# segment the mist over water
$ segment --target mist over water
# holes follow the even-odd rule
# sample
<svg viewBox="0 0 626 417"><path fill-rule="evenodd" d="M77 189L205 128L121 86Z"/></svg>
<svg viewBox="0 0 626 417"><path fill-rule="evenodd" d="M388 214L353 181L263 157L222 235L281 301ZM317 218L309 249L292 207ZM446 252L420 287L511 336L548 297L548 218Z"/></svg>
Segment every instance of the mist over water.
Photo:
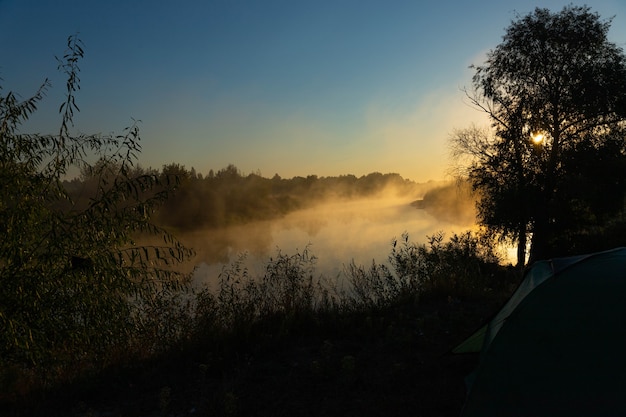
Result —
<svg viewBox="0 0 626 417"><path fill-rule="evenodd" d="M411 197L380 197L322 204L316 207L293 212L278 220L257 222L216 230L199 231L181 236L183 241L197 251L196 263L197 267L194 278L197 283L212 286L216 282L224 264L237 259L240 253L247 252L247 266L251 274L262 274L267 261L278 253L291 255L306 249L317 258L315 276L323 275L327 278L334 279L343 276L344 267L353 260L358 265L369 266L373 260L378 263L386 263L394 237L400 240L402 233L407 232L412 242L425 243L430 235L442 231L449 237L453 233L460 233L472 228L473 224L467 221L440 221L425 210L414 208Z"/></svg>

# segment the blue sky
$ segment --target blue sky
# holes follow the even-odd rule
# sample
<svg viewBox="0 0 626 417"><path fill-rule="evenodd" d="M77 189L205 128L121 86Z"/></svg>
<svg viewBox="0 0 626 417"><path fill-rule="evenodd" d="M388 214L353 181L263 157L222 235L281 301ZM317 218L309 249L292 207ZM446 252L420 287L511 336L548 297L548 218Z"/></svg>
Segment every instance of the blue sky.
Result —
<svg viewBox="0 0 626 417"><path fill-rule="evenodd" d="M44 134L59 129L58 108L64 96L64 80L53 57L63 55L68 35L78 33L85 45L85 57L81 64L81 90L76 98L81 111L75 118L76 130L83 133L119 133L135 119L141 120L142 153L139 164L157 168L174 161L203 173L234 164L245 174L259 171L268 178L277 173L285 178L315 174L321 176L396 172L417 182L444 178L448 164L447 141L452 129L485 123L484 115L466 105L461 88L470 86L472 72L467 66L481 63L485 53L496 46L516 13L524 15L538 6L557 11L571 1L442 1L432 2L384 0L285 1L189 0L174 1L0 0L0 75L4 92L15 91L28 98L47 76L54 86L27 128ZM600 0L586 2L605 19L614 16L610 40L626 47L626 3L622 0Z"/></svg>

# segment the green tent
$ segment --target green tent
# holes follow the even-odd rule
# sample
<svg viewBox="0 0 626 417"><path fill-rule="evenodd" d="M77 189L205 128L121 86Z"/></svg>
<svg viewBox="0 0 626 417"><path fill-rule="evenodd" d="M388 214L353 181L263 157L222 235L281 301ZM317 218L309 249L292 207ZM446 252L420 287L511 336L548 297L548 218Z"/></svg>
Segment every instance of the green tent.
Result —
<svg viewBox="0 0 626 417"><path fill-rule="evenodd" d="M617 416L626 415L626 247L588 255L537 262L528 271L521 285L504 307L489 323L456 348L454 352L481 351L479 367L468 380L468 393L462 416Z"/></svg>

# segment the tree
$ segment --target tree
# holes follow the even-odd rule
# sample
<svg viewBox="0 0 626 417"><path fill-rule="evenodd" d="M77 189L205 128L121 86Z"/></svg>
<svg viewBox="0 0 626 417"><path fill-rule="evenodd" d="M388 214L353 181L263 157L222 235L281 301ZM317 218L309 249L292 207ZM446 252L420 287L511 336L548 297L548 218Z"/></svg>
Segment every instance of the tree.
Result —
<svg viewBox="0 0 626 417"><path fill-rule="evenodd" d="M78 61L84 56L81 41L73 36L68 39L68 50L59 63L59 68L67 77L67 95L61 107L61 124L58 134L29 134L21 132L21 126L35 110L50 85L47 79L31 98L20 102L12 91L0 96L0 264L0 377L6 363L38 365L40 370L52 370L57 366L103 357L114 349L126 349L138 336L145 321L144 311L163 295L183 289L188 276L170 268L193 254L168 233L151 222L150 215L168 196L176 185L176 178L163 178L153 173L140 173L133 167L141 148L136 123L119 135L72 135L73 115L78 108L74 99L80 83ZM96 181L87 198L76 199L66 188L64 178L73 166ZM134 240L149 235L158 235L161 243L140 245Z"/></svg>
<svg viewBox="0 0 626 417"><path fill-rule="evenodd" d="M532 201L535 201L534 190L530 185L521 152L516 152L513 141L503 140L488 129L472 126L465 129L455 131L452 136L452 154L457 161L458 176L464 180L467 179L478 195L477 210L477 221L485 227L486 232L496 237L502 242L517 242L517 259L519 267L524 265L528 233L532 216Z"/></svg>
<svg viewBox="0 0 626 417"><path fill-rule="evenodd" d="M602 168L600 156L614 151L613 162L621 167L625 166L624 134L626 115L626 61L622 49L607 40L611 20L603 20L588 7L569 5L556 14L539 7L533 12L512 22L499 45L488 53L484 65L474 67L473 92L465 92L473 105L487 113L492 123L493 132L483 132L473 129L455 132L452 136L453 155L470 157L465 172L479 196L479 220L495 233L518 243L518 261L523 264L527 236L531 236L530 261L557 255L556 241L559 236L593 218L598 219L622 210L624 193L623 170L604 172L608 177L598 181L593 178L596 168ZM598 186L610 189L612 202L601 205L592 191ZM575 194L569 192L578 184L587 186ZM573 202L578 209L572 212Z"/></svg>

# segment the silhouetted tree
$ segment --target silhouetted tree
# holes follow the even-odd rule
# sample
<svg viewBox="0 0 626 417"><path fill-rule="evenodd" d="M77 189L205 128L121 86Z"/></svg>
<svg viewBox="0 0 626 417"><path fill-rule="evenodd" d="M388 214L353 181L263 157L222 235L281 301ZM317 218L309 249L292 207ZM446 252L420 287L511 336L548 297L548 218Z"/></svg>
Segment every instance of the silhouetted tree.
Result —
<svg viewBox="0 0 626 417"><path fill-rule="evenodd" d="M215 176L216 178L221 179L235 181L239 180L242 176L239 170L235 165L231 164L230 164L225 168L219 170Z"/></svg>
<svg viewBox="0 0 626 417"><path fill-rule="evenodd" d="M185 166L178 163L171 163L162 166L161 175L163 181L176 184L177 187L183 186L187 184L196 179L195 172L188 171Z"/></svg>
<svg viewBox="0 0 626 417"><path fill-rule="evenodd" d="M61 107L61 125L58 134L29 134L20 132L21 126L35 110L50 85L46 80L35 96L20 102L12 92L0 96L0 248L0 379L7 363L38 366L39 370L53 374L55 367L106 357L113 349L126 349L134 343L145 328L143 311L163 294L180 289L185 283L185 275L168 267L187 258L192 253L165 231L151 223L150 215L171 191L156 175L137 173L134 164L140 148L137 126L132 126L120 135L72 135L73 115L77 108L74 95L79 88L79 61L83 54L81 42L75 37L69 37L67 53L59 61L59 67L67 77L67 95ZM80 199L79 183L73 183L74 189L71 193L65 188L64 175L77 167L82 169L85 180L94 181L86 199ZM132 241L139 234L157 234L161 243L142 246ZM99 158L95 164L87 163L93 153Z"/></svg>
<svg viewBox="0 0 626 417"><path fill-rule="evenodd" d="M623 209L623 170L608 172L602 169L603 160L611 153L611 164L624 167L624 121L626 117L626 64L623 50L607 40L611 19L604 21L588 7L569 5L556 14L539 7L533 12L512 22L499 45L488 53L485 65L474 67L473 92L467 94L473 104L487 113L492 122L493 132L486 134L473 130L455 132L452 138L454 153L471 157L466 172L481 198L478 207L480 221L494 232L518 242L518 260L522 265L527 236L532 236L530 262L559 254L554 242L572 226L576 227L590 219L589 211L595 211L594 216ZM603 189L602 196L613 201L600 204L593 189ZM598 168L607 176L598 181L595 177ZM571 191L577 186L587 186L575 195ZM578 210L570 210L575 200Z"/></svg>

